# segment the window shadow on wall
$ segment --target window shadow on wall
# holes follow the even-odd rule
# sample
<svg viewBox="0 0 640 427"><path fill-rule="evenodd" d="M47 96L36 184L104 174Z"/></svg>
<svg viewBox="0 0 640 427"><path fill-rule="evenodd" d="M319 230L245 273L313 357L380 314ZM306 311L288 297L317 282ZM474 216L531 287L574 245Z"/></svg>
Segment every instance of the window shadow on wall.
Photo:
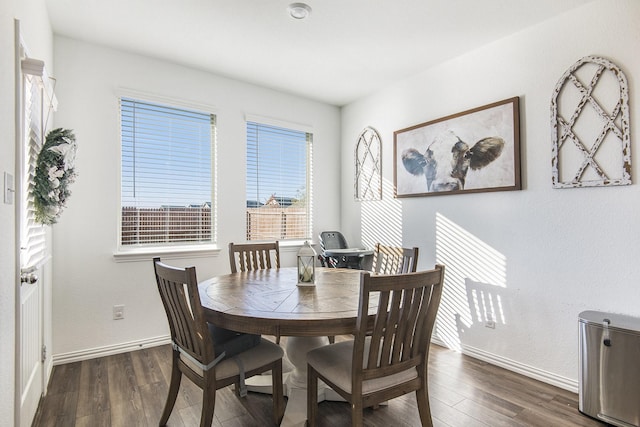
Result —
<svg viewBox="0 0 640 427"><path fill-rule="evenodd" d="M378 241L387 245L402 246L402 205L400 201L394 197L394 190L393 183L387 180L383 179L382 188L383 195L382 200L374 201L365 201L361 202L361 225L360 230L362 246L369 248L373 248Z"/></svg>
<svg viewBox="0 0 640 427"><path fill-rule="evenodd" d="M504 308L504 299L507 281L505 256L443 215L436 213L436 263L445 265L446 269L443 293L435 329L435 335L450 348L461 350L464 334L474 327L483 327L489 322L495 322L495 326L504 325L507 321Z"/></svg>

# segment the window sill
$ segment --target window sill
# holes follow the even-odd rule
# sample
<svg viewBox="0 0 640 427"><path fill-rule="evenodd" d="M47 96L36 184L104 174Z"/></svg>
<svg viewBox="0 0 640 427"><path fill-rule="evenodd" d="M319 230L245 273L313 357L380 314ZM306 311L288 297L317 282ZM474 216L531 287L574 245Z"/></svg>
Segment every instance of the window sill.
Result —
<svg viewBox="0 0 640 427"><path fill-rule="evenodd" d="M312 246L316 244L310 239L303 239L301 240L280 240L279 243L280 248L287 247L298 247L303 246L306 241L309 241Z"/></svg>
<svg viewBox="0 0 640 427"><path fill-rule="evenodd" d="M220 252L220 248L216 245L199 245L195 246L156 247L133 248L129 249L120 249L113 254L115 262L126 262L149 261L158 256L164 259L189 258L194 258L207 257L216 255Z"/></svg>
<svg viewBox="0 0 640 427"><path fill-rule="evenodd" d="M313 249L318 253L321 251L319 243L315 243L311 239L307 239L303 240L297 240L279 241L280 252L293 252L298 253L299 249L303 247L305 242L308 241Z"/></svg>

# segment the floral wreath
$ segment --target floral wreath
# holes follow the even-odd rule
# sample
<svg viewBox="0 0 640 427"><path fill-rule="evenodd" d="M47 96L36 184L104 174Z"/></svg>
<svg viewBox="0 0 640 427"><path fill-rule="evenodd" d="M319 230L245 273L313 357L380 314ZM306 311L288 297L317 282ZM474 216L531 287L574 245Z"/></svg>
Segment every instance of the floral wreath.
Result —
<svg viewBox="0 0 640 427"><path fill-rule="evenodd" d="M38 156L34 180L33 194L35 209L35 220L42 224L52 224L56 223L70 195L69 184L74 182L76 176L74 165L77 147L74 134L71 130L59 128L51 131L47 134L46 140Z"/></svg>

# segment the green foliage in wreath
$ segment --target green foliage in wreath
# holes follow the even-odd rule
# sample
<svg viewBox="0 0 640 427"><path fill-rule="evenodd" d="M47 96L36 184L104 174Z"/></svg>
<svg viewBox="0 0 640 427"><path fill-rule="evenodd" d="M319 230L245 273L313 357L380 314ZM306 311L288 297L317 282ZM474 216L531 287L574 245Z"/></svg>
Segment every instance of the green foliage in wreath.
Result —
<svg viewBox="0 0 640 427"><path fill-rule="evenodd" d="M38 156L34 180L33 194L34 200L36 221L42 224L51 224L56 223L70 195L69 185L74 182L76 175L74 169L75 158L77 147L74 134L71 130L59 128L49 132Z"/></svg>

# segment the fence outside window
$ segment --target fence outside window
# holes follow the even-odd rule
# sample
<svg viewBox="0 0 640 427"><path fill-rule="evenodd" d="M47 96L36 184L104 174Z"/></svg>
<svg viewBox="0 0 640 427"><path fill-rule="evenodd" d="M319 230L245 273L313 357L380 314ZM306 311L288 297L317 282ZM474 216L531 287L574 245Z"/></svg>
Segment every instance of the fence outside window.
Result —
<svg viewBox="0 0 640 427"><path fill-rule="evenodd" d="M206 242L211 240L211 209L209 205L194 207L173 207L151 208L122 207L122 245L154 244L184 242ZM300 207L263 206L258 208L247 208L246 212L247 224L247 241L301 239L306 238L305 234L307 217L306 208Z"/></svg>
<svg viewBox="0 0 640 427"><path fill-rule="evenodd" d="M264 206L257 208L247 208L246 216L247 230L247 241L266 240L273 240L302 239L306 238L307 222L307 209L304 207L292 207Z"/></svg>
<svg viewBox="0 0 640 427"><path fill-rule="evenodd" d="M211 206L206 205L195 207L172 207L150 208L122 207L122 234L121 239L122 245L150 244L192 242L207 242L211 240Z"/></svg>

